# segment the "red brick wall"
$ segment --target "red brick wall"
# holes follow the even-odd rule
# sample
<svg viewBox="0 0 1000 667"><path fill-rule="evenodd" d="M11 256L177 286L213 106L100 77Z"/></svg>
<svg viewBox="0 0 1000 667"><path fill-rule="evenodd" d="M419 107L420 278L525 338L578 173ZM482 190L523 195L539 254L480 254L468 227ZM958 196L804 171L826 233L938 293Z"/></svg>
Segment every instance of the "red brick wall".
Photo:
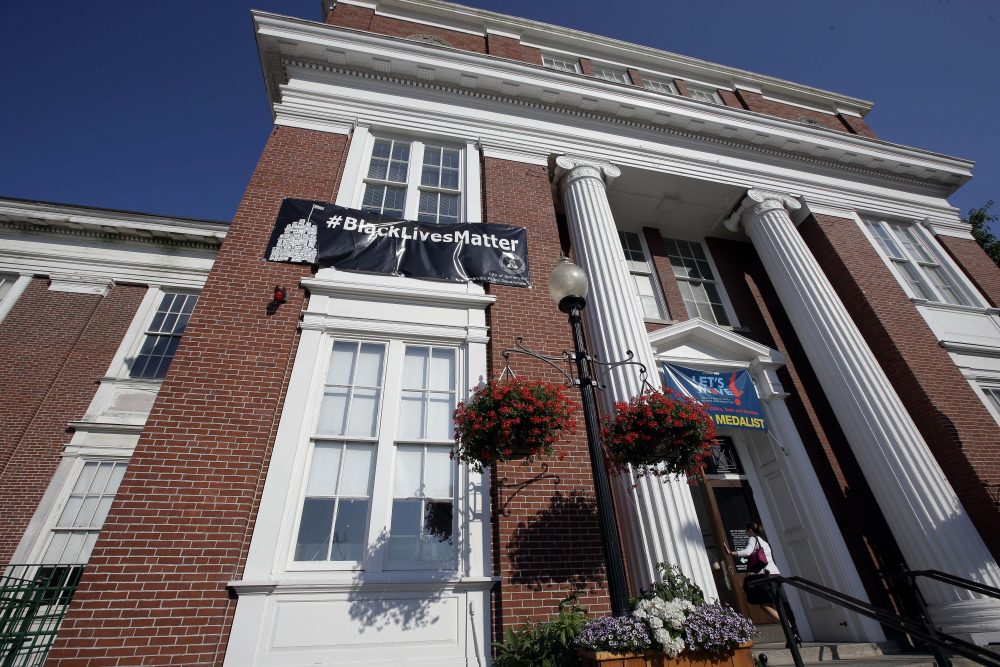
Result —
<svg viewBox="0 0 1000 667"><path fill-rule="evenodd" d="M730 90L722 89L718 89L718 93L726 106L744 109L746 108L742 101L736 93Z"/></svg>
<svg viewBox="0 0 1000 667"><path fill-rule="evenodd" d="M780 351L787 356L786 364L778 373L783 387L790 395L785 401L850 553L873 604L884 608L899 607L901 602L887 595L883 581L876 573L876 569L893 570L902 560L884 518L875 510L877 504L840 428L835 415L753 247L746 243L709 238L707 244L740 324L748 330L743 335Z"/></svg>
<svg viewBox="0 0 1000 667"><path fill-rule="evenodd" d="M996 306L1000 303L1000 269L973 239L962 239L944 235L936 237L941 244L956 261L962 269L986 298L991 305Z"/></svg>
<svg viewBox="0 0 1000 667"><path fill-rule="evenodd" d="M830 129L857 134L863 134L852 126L845 123L842 116L824 113L767 99L758 93L741 89L737 89L736 93L745 108L752 111L777 117L792 120L808 119L817 122L821 125ZM867 128L862 121L857 128ZM869 129L869 134L863 135L873 137Z"/></svg>
<svg viewBox="0 0 1000 667"><path fill-rule="evenodd" d="M0 366L0 395L8 398L0 403L0 509L0 563L8 562L50 481L60 460L64 445L69 442L68 422L82 419L94 396L99 378L104 376L137 310L146 288L116 285L104 296L49 291L47 279L35 278L0 326L0 353L5 361Z"/></svg>
<svg viewBox="0 0 1000 667"><path fill-rule="evenodd" d="M938 340L857 225L853 221L827 216L813 216L800 225L800 231L870 346L994 556L1000 558L1000 527L996 506L982 484L1000 482L1000 429L945 350L938 345Z"/></svg>
<svg viewBox="0 0 1000 667"><path fill-rule="evenodd" d="M869 138L876 139L877 135L874 133L863 119L855 116L844 114L837 114L843 124L849 128L849 130L855 134Z"/></svg>
<svg viewBox="0 0 1000 667"><path fill-rule="evenodd" d="M628 68L627 71L631 81L634 86L640 87L644 87L644 83L640 72L632 68Z"/></svg>
<svg viewBox="0 0 1000 667"><path fill-rule="evenodd" d="M503 579L498 595L493 598L497 639L503 636L503 629L530 619L543 619L557 612L559 601L574 592L593 615L611 612L593 498L593 487L581 415L576 435L560 442L561 457L540 459L529 466L514 463L497 465L493 482L494 559L496 571ZM552 355L572 347L567 320L552 302L544 285L560 254L561 244L546 167L486 158L484 165L486 219L522 226L528 229L529 259L535 288L489 287L498 300L488 311L491 340L490 360L494 377L504 365L499 353L521 335L527 348ZM512 364L519 375L558 382L562 379L553 369L524 357L513 356Z"/></svg>
<svg viewBox="0 0 1000 667"><path fill-rule="evenodd" d="M442 40L449 45L459 49L481 53L486 53L486 41L485 37L413 22L388 17L376 14L374 10L338 3L334 9L327 14L326 22L330 24L397 37L410 37L414 35L429 35Z"/></svg>
<svg viewBox="0 0 1000 667"><path fill-rule="evenodd" d="M275 127L230 228L137 447L93 555L49 659L49 664L171 664L194 665L221 664L235 605L225 584L241 574L298 338L297 323L306 296L297 283L311 272L308 266L265 262L261 258L283 197L333 200L341 178L348 137L310 130ZM269 305L274 284L288 287L288 302L275 309Z"/></svg>
<svg viewBox="0 0 1000 667"><path fill-rule="evenodd" d="M526 46L521 44L519 40L504 36L493 34L487 34L487 52L491 55L538 65L542 65L541 50L535 47Z"/></svg>

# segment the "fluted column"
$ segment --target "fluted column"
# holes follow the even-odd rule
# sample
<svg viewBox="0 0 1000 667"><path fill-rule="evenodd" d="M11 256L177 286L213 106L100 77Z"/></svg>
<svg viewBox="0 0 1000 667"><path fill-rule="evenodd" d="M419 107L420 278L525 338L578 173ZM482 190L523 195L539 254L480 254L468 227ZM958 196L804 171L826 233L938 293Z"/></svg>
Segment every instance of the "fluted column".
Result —
<svg viewBox="0 0 1000 667"><path fill-rule="evenodd" d="M602 360L620 360L630 349L649 372L649 381L656 387L660 382L644 323L643 311L630 276L606 193L606 182L620 175L620 170L610 164L559 156L556 163L575 260L589 276L590 291L584 311L590 354ZM677 565L702 588L707 597L718 597L689 488L685 479L675 478L665 481L655 477L633 480L629 474L615 478L617 511L624 542L633 592L656 579L656 562L665 561ZM606 414L616 401L625 401L642 392L641 378L634 365L615 368L603 380L608 389L600 394Z"/></svg>
<svg viewBox="0 0 1000 667"><path fill-rule="evenodd" d="M910 569L934 569L1000 587L1000 570L881 367L789 216L789 211L800 208L799 202L786 194L750 189L741 209L726 223L733 230L740 222L755 248L806 353ZM1000 601L978 597L964 590L923 580L920 585L936 623L947 632L984 637L1000 631Z"/></svg>

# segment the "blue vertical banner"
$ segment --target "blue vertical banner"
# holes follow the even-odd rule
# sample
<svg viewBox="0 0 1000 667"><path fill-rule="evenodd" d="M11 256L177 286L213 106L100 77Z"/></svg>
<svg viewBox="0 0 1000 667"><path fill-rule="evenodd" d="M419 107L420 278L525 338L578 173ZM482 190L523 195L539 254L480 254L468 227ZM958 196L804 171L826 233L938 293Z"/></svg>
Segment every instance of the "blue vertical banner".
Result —
<svg viewBox="0 0 1000 667"><path fill-rule="evenodd" d="M704 405L718 427L735 427L753 430L766 431L767 427L761 405L748 370L715 372L693 369L664 362L662 366L664 386L678 393L688 396Z"/></svg>

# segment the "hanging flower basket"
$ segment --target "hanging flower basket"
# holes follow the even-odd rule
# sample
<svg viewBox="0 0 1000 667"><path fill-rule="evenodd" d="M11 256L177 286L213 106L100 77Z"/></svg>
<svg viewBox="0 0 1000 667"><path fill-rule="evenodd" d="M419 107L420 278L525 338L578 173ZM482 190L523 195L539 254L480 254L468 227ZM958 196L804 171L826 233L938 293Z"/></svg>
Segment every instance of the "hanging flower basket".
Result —
<svg viewBox="0 0 1000 667"><path fill-rule="evenodd" d="M650 474L664 476L693 473L708 454L709 448L716 436L715 424L702 405L691 399L668 390L662 391L647 391L624 403L616 403L614 414L604 418L602 432L605 450L612 465L619 469L631 464L639 476Z"/></svg>
<svg viewBox="0 0 1000 667"><path fill-rule="evenodd" d="M498 461L533 458L540 455L552 455L555 444L563 431L571 432L575 427L574 408L566 396L564 387L553 383L529 380L511 376L480 385L466 402L460 403L454 413L455 435L456 446L452 452L452 458L466 463L479 472Z"/></svg>

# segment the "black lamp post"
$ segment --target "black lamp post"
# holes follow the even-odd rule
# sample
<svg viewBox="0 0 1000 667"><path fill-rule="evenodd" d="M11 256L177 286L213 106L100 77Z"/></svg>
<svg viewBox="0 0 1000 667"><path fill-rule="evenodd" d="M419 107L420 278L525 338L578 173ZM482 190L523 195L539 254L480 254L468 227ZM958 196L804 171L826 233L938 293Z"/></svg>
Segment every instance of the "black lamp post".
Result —
<svg viewBox="0 0 1000 667"><path fill-rule="evenodd" d="M584 271L564 256L549 275L549 293L562 312L567 313L572 332L575 353L574 358L577 369L577 384L580 388L586 434L595 488L596 500L613 615L624 616L629 614L628 590L616 517L614 510L608 473L604 465L603 452L600 440L600 427L595 396L595 384L590 365L591 359L584 344L581 316L588 290L588 278Z"/></svg>

